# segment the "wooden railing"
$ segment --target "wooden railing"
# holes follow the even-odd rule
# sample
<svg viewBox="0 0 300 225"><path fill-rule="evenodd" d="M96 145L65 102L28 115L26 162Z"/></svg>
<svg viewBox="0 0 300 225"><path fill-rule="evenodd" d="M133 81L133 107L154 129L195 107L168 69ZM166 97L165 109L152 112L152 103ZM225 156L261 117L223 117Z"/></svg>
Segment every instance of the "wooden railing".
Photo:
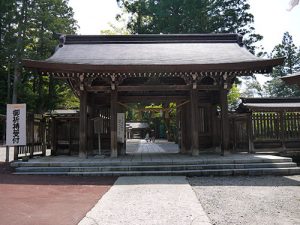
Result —
<svg viewBox="0 0 300 225"><path fill-rule="evenodd" d="M27 114L26 131L27 146L19 146L15 148L14 157L15 160L22 157L26 156L31 157L38 155L46 155L46 121L42 117L41 115Z"/></svg>
<svg viewBox="0 0 300 225"><path fill-rule="evenodd" d="M231 130L230 135L231 144L234 150L238 151L248 149L249 152L256 151L255 149L263 149L272 151L290 149L294 149L298 148L300 152L300 112L251 112L253 113L237 114L231 114L230 119Z"/></svg>
<svg viewBox="0 0 300 225"><path fill-rule="evenodd" d="M254 112L256 113L252 113L252 124L253 136L253 140L260 141L268 140L269 141L277 141L281 139L281 135L280 134L282 126L281 123L281 117L279 113L273 112Z"/></svg>

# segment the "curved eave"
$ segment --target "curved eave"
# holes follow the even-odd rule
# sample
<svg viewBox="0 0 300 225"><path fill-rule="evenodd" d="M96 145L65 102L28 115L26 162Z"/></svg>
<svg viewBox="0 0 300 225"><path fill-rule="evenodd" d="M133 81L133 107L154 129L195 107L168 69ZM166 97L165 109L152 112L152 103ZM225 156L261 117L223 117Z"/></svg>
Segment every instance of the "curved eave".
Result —
<svg viewBox="0 0 300 225"><path fill-rule="evenodd" d="M286 84L293 85L298 84L296 85L300 86L300 72L290 75L279 78L282 79Z"/></svg>
<svg viewBox="0 0 300 225"><path fill-rule="evenodd" d="M33 70L37 70L38 72L63 73L134 73L155 72L159 73L186 72L235 72L239 75L248 75L254 73L268 73L272 72L273 67L282 64L285 58L278 58L276 59L267 59L251 61L229 63L207 64L150 64L144 65L140 64L128 65L104 65L82 64L56 63L51 63L46 61L28 60L26 59L22 61L24 67Z"/></svg>

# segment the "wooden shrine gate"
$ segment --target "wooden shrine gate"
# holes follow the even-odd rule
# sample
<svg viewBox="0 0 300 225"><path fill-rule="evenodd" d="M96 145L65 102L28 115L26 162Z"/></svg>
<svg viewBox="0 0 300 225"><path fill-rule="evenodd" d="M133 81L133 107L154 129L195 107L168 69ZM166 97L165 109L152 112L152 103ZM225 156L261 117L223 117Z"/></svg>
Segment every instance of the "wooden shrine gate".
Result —
<svg viewBox="0 0 300 225"><path fill-rule="evenodd" d="M187 34L175 35L113 35L109 36L83 35L62 35L55 53L48 60L23 60L24 67L38 72L40 76L52 76L59 79L65 79L70 85L75 95L79 97L80 101L79 130L79 157L85 157L93 152L93 138L92 119L100 118L100 111L109 108L109 131L110 153L111 157L116 157L120 154L117 136L117 113L124 113L124 108L120 107L120 103L149 101L154 102L176 102L179 107L178 124L180 128L181 152L197 155L206 147L220 146L222 156L229 149L230 139L228 104L227 94L237 76L248 76L254 73L270 73L275 65L283 64L283 58L273 59L261 59L248 52L244 47L241 34Z"/></svg>

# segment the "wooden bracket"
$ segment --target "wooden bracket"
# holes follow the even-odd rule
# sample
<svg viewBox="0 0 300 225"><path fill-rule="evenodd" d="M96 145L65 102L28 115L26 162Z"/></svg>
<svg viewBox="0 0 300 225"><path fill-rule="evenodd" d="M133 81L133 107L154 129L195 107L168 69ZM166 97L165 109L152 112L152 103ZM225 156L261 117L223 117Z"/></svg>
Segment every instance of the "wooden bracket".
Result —
<svg viewBox="0 0 300 225"><path fill-rule="evenodd" d="M192 89L197 89L197 75L198 74L194 73L190 75L192 75Z"/></svg>
<svg viewBox="0 0 300 225"><path fill-rule="evenodd" d="M228 79L227 81L228 77L227 72L225 72L225 74L223 76L223 87L226 91L228 88Z"/></svg>
<svg viewBox="0 0 300 225"><path fill-rule="evenodd" d="M116 85L115 80L116 82L116 77L114 74L110 76L111 78L111 89L114 90L116 89Z"/></svg>
<svg viewBox="0 0 300 225"><path fill-rule="evenodd" d="M82 73L79 77L80 83L80 90L83 91L84 89L84 76Z"/></svg>

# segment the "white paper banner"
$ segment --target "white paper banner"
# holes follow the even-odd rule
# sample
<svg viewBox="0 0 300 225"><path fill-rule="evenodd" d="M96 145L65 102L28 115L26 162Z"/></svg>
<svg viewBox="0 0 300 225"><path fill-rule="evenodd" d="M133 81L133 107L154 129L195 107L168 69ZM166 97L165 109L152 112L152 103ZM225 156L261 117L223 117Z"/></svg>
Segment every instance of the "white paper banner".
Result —
<svg viewBox="0 0 300 225"><path fill-rule="evenodd" d="M6 145L9 146L15 146L26 145L26 104L7 104L7 108L6 135Z"/></svg>

